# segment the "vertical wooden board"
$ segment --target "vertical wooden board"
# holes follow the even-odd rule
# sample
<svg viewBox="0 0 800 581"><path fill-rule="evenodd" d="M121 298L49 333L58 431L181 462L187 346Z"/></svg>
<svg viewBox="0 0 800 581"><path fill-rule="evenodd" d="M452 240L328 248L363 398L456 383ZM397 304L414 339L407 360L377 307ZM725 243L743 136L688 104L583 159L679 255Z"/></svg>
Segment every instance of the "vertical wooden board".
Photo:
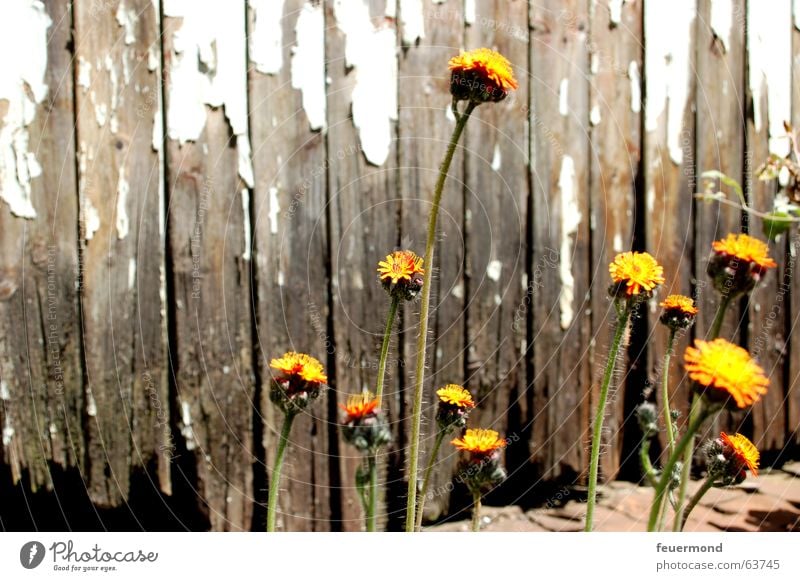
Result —
<svg viewBox="0 0 800 581"><path fill-rule="evenodd" d="M660 314L659 301L669 294L691 294L693 251L692 202L695 191L694 117L693 108L695 89L696 0L683 0L667 3L644 0L644 27L645 49L644 79L645 87L643 152L644 190L645 250L652 254L664 268L665 283L656 297L641 307L643 316L648 316L649 341L647 350L648 376L658 382L668 334L658 320ZM670 385L674 388L681 380L684 371L679 364L670 367ZM676 407L686 405L685 398L677 396Z"/></svg>
<svg viewBox="0 0 800 581"><path fill-rule="evenodd" d="M616 322L614 307L607 290L611 283L608 266L617 254L633 248L636 221L642 219L636 208L635 186L641 155L641 124L642 18L643 0L624 2L619 13L613 12L606 3L594 0L592 6L590 56L591 83L590 90L591 158L590 195L592 230L592 260L590 269L592 310L591 364L593 397L597 397ZM602 470L605 477L611 478L620 466L622 420L625 416L624 398L618 391L609 404L606 421L608 438L602 459ZM620 356L619 369L625 368L624 356ZM618 374L616 380L624 383L626 376ZM590 444L584 435L585 444Z"/></svg>
<svg viewBox="0 0 800 581"><path fill-rule="evenodd" d="M699 176L705 171L718 170L742 183L744 176L745 120L746 95L744 86L745 30L745 0L700 0L698 7L696 96L696 169L698 176L697 191L702 191L704 186ZM694 254L694 289L696 304L699 310L691 335L700 339L707 338L719 304L719 295L712 286L707 271L712 242L741 230L741 210L714 202L695 201ZM719 336L735 342L739 340L738 333L742 315L738 303L731 305ZM683 380L678 388L672 383L674 407L686 414L691 395L691 384L682 373L673 380ZM733 421L727 413L722 413L709 429L713 433L732 427ZM683 340L676 344L674 365L682 372L682 356L688 341ZM725 186L725 191L733 198L736 194Z"/></svg>
<svg viewBox="0 0 800 581"><path fill-rule="evenodd" d="M2 438L0 461L10 466L14 480L26 475L26 484L33 490L51 484L47 462L63 468L84 466L84 437L81 422L83 401L77 291L78 278L77 209L73 132L74 122L70 9L67 0L48 0L43 7L5 5L1 10L5 23L16 28L19 36L5 31L3 37L13 43L14 59L25 66L5 66L2 75L14 75L4 87L19 87L19 94L0 94L0 140L3 158L26 167L2 167L0 174L0 274L0 431ZM35 216L28 219L15 214L9 202L29 185L30 201ZM25 124L22 118L22 106L32 106L35 113ZM29 172L30 181L16 181ZM15 149L24 142L28 151ZM15 205L16 214L27 213ZM12 146L11 133L18 142Z"/></svg>
<svg viewBox="0 0 800 581"><path fill-rule="evenodd" d="M796 447L800 442L800 272L798 272L798 254L800 254L800 239L795 231L789 241L789 252L788 259L793 268L793 284L790 292L791 300L790 316L787 321L788 328L787 333L790 348L789 357L788 375L785 380L786 396L786 415L787 419L786 432L787 443ZM800 125L800 6L797 2L793 4L792 55L792 126L796 132Z"/></svg>
<svg viewBox="0 0 800 581"><path fill-rule="evenodd" d="M328 259L325 133L321 130L325 120L325 92L324 15L322 5L304 0L285 1L282 14L274 15L255 2L250 1L250 106L255 176L253 225L258 298L256 332L258 364L263 382L261 408L266 459L271 470L283 416L268 399L270 373L269 360L291 350L309 353L324 363L331 382L336 381L329 363L336 351L329 329ZM335 397L329 392L295 421L282 477L278 527L289 532L338 529L329 499L338 495L328 467L331 452L328 430L335 417L329 415L329 400ZM258 47L272 44L281 48L277 54L261 53ZM265 523L254 523L255 530L263 530Z"/></svg>
<svg viewBox="0 0 800 581"><path fill-rule="evenodd" d="M789 143L785 136L784 123L791 120L792 17L790 3L786 0L767 10L753 2L748 2L747 21L747 69L749 110L753 113L747 122L748 160L751 166L746 168L746 193L751 205L761 211L771 212L775 193L775 184L758 180L756 173L758 167L772 153L783 156L789 153ZM751 295L749 300L750 320L748 343L749 350L770 377L771 385L766 395L748 413L752 420L753 442L761 449L780 449L784 442L786 420L784 406L785 309L789 304L785 277L789 272L785 255L786 243L784 236L770 245L770 253L779 265L776 269L772 269ZM750 234L765 241L761 220L751 219L749 225Z"/></svg>
<svg viewBox="0 0 800 581"><path fill-rule="evenodd" d="M115 506L127 499L129 471L136 465L148 465L162 455L162 476L166 476L162 447L170 433L163 428L168 414L162 412L161 429L156 424L155 406L167 410L162 282L163 239L159 231L161 167L153 142L159 84L157 67L147 66L157 58L159 41L158 6L147 0L123 0L97 8L83 2L75 5L75 27L77 132L83 268L82 301L86 371L86 410L89 441L88 464L88 487L94 503ZM168 480L161 487L168 489Z"/></svg>
<svg viewBox="0 0 800 581"><path fill-rule="evenodd" d="M582 0L567 2L548 1L532 6L530 54L532 81L530 97L531 176L533 192L532 272L539 292L534 299L532 344L534 368L533 386L534 394L532 455L544 479L576 478L587 464L585 452L590 385L588 356L590 325L590 306L587 299L590 266L589 163L588 54L589 4Z"/></svg>
<svg viewBox="0 0 800 581"><path fill-rule="evenodd" d="M198 501L207 514L212 530L250 530L252 506L252 429L254 381L252 369L250 290L250 249L249 186L252 182L247 114L245 1L228 2L218 1L201 3L164 2L164 47L168 143L166 153L169 201L167 227L174 306L174 336L173 355L179 423L184 445L196 462Z"/></svg>
<svg viewBox="0 0 800 581"><path fill-rule="evenodd" d="M528 113L530 73L528 69L528 4L517 2L480 2L474 15L468 15L465 46L469 49L485 46L497 50L511 62L520 87L499 104L485 104L476 109L466 131L464 146L465 166L465 210L464 237L466 248L465 295L466 299L467 383L476 399L477 407L469 420L473 426L492 427L511 440L506 452L507 464L513 457L526 464L530 459L529 442L520 434L531 427L518 422L510 423L509 413L512 406L527 414L527 394L526 361L529 354L527 342L527 320L529 313L527 251L527 230L529 187ZM518 471L516 465L509 465L509 481L503 486L518 494L528 493L533 483L520 480L525 471Z"/></svg>
<svg viewBox="0 0 800 581"><path fill-rule="evenodd" d="M400 202L396 191L397 51L397 36L393 13L388 14L385 0L335 1L327 3L328 30L326 48L329 78L327 128L332 280L332 312L336 350L336 398L342 404L348 393L359 393L363 390L375 391L375 380L389 299L377 279L376 264L397 247ZM362 530L363 517L354 482L355 471L361 460L361 454L342 440L339 445L342 468L342 527L347 530ZM385 395L387 402L396 397L396 364L388 365L389 377ZM394 362L398 355L396 341L389 360Z"/></svg>
<svg viewBox="0 0 800 581"><path fill-rule="evenodd" d="M399 66L399 187L402 200L402 218L401 229L403 245L422 255L425 249L427 227L434 188L439 168L455 124L450 111L451 101L448 62L463 47L464 15L462 2L453 0L437 3L429 0L424 3L424 36L418 39L408 23L403 28L403 46ZM431 304L423 412L424 416L420 444L423 451L420 464L426 466L435 435L435 424L432 416L437 388L449 383L463 384L475 394L475 387L465 375L464 356L464 319L465 297L464 274L463 206L465 140L472 129L481 122L477 119L483 111L476 111L476 118L470 121L449 171L442 198L433 269L425 264L426 272L432 272ZM402 409L408 416L413 405L414 375L419 319L419 302L405 304L403 317L405 390L394 394L391 400L398 423L396 433L410 428L410 418L399 414ZM446 513L449 503L449 486L455 463L455 455L451 447L444 443L428 488L433 492L424 505L427 518L434 519ZM402 11L414 2L401 4L401 22L409 23L413 15ZM404 471L393 476L407 482L408 474ZM400 469L407 450L400 448ZM401 494L405 495L406 484L402 484Z"/></svg>

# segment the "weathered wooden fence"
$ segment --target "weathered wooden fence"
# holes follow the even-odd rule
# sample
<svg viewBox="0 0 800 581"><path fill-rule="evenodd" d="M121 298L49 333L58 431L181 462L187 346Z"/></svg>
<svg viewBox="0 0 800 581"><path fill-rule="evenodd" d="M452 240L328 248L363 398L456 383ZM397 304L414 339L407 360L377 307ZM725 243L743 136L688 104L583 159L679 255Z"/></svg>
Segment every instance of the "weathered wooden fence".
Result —
<svg viewBox="0 0 800 581"><path fill-rule="evenodd" d="M785 153L784 120L800 126L800 6L787 0L326 0L6 0L0 7L0 198L0 527L86 527L260 529L278 421L265 395L269 359L293 348L324 360L333 388L294 428L282 499L282 527L291 530L358 529L360 512L352 481L358 457L338 438L337 401L373 384L387 300L374 275L377 260L399 245L422 252L431 188L452 125L446 61L462 47L494 46L512 60L521 88L502 104L480 107L467 129L445 192L434 290L436 308L428 396L443 382L465 383L480 400L474 423L494 427L513 438L505 456L511 478L494 495L494 502L534 502L554 483L579 483L586 468L589 420L612 324L606 264L617 251L646 248L664 263L670 291L696 294L703 312L691 334L704 337L716 302L704 274L710 241L742 226L739 212L693 201L699 171L716 168L743 180L756 207L768 208L773 192L751 174L770 151ZM799 244L792 238L772 246L781 264L724 330L755 352L772 377L772 389L750 415L725 418L724 424L750 433L772 462L798 448L800 342L791 336L800 304L799 276L788 284ZM627 368L611 407L602 468L605 478L638 474L631 457L640 437L630 414L657 376L665 340L653 307L636 321L629 343ZM385 460L387 520L395 527L403 510L405 448L417 306L402 311L386 393L396 440ZM460 489L449 486L455 455L448 450L438 462L431 516L458 510Z"/></svg>

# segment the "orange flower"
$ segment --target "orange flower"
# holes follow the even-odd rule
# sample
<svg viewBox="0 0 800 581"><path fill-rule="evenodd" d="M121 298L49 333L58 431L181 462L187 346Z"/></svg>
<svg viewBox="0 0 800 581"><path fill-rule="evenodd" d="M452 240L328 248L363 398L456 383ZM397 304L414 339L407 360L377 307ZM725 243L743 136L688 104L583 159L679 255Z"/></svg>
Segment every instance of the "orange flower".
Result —
<svg viewBox="0 0 800 581"><path fill-rule="evenodd" d="M645 252L625 252L617 255L614 260L609 266L609 272L616 289L615 294L621 294L629 298L649 293L657 287L665 282L663 275L663 269L651 255Z"/></svg>
<svg viewBox="0 0 800 581"><path fill-rule="evenodd" d="M470 392L460 385L450 384L441 388L436 392L441 402L460 408L474 408L475 404Z"/></svg>
<svg viewBox="0 0 800 581"><path fill-rule="evenodd" d="M423 260L413 252L409 250L400 250L394 252L378 263L379 280L396 284L401 281L406 281L411 282L414 275L424 275Z"/></svg>
<svg viewBox="0 0 800 581"><path fill-rule="evenodd" d="M471 100L478 103L485 102L497 102L505 98L510 90L518 89L518 84L513 74L512 66L506 58L497 52L488 48L480 48L462 53L450 59L449 66L451 73L451 92L457 100Z"/></svg>
<svg viewBox="0 0 800 581"><path fill-rule="evenodd" d="M666 310L673 310L685 315L689 315L693 316L697 314L698 310L694 305L693 299L682 295L670 295L659 305Z"/></svg>
<svg viewBox="0 0 800 581"><path fill-rule="evenodd" d="M280 358L273 358L270 363L270 367L278 370L287 376L296 376L309 383L325 383L327 378L322 365L317 359L306 354L292 352L288 352Z"/></svg>
<svg viewBox="0 0 800 581"><path fill-rule="evenodd" d="M478 454L486 454L502 448L506 445L505 439L501 438L497 431L489 429L467 429L462 438L456 438L450 443L460 450Z"/></svg>
<svg viewBox="0 0 800 581"><path fill-rule="evenodd" d="M687 347L684 357L686 370L690 378L696 382L710 398L719 401L733 400L739 409L743 409L753 404L767 391L769 380L762 369L744 348L734 345L721 337L709 342L697 339L694 347Z"/></svg>
<svg viewBox="0 0 800 581"><path fill-rule="evenodd" d="M746 467L754 476L758 476L758 470L760 457L760 453L754 444L746 437L737 433L732 436L727 435L725 432L721 432L720 437L728 450L726 450L739 466Z"/></svg>
<svg viewBox="0 0 800 581"><path fill-rule="evenodd" d="M379 400L370 393L365 391L361 394L351 395L348 397L346 405L339 404L339 406L347 415L346 421L349 422L355 420L362 419L374 413L379 404Z"/></svg>
<svg viewBox="0 0 800 581"><path fill-rule="evenodd" d="M753 264L762 270L776 267L777 263L768 255L769 249L766 243L760 240L745 234L729 234L726 238L712 242L713 251L719 254Z"/></svg>

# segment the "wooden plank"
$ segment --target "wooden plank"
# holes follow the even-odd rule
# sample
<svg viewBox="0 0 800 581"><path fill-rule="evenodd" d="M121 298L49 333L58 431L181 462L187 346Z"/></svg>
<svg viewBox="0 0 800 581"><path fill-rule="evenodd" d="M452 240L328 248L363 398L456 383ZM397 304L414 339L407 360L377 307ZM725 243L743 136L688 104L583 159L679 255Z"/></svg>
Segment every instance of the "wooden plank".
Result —
<svg viewBox="0 0 800 581"><path fill-rule="evenodd" d="M463 42L464 14L461 2L450 0L440 5L427 0L424 4L424 37L414 41L409 27L403 28L405 46L400 56L399 87L399 185L402 202L401 245L424 255L431 200L440 164L455 123L448 113L451 105L449 59L457 54ZM420 440L422 454L420 465L425 467L435 434L432 411L438 387L450 383L464 384L476 395L475 389L465 374L464 310L465 306L463 227L464 206L463 202L465 137L451 165L442 198L432 280L428 368L425 384L423 431ZM391 398L393 419L397 421L396 454L394 462L397 472L392 475L401 485L395 494L405 499L408 475L405 471L404 431L410 432L410 413L413 403L414 370L419 320L419 302L405 304L402 327L404 337L403 358L405 365L404 391L394 391ZM444 444L429 486L433 493L424 506L426 518L433 519L447 513L449 503L449 484L456 459L450 446ZM405 506L404 501L394 507L402 512L398 525L402 529ZM474 118L468 124L467 133L481 122ZM409 21L410 14L401 14L401 21Z"/></svg>
<svg viewBox="0 0 800 581"><path fill-rule="evenodd" d="M800 274L798 270L798 254L800 254L800 240L795 231L789 241L789 260L794 269L792 288L790 292L791 299L790 314L787 320L787 335L790 349L787 374L785 387L786 391L786 410L787 414L786 435L786 443L795 448L800 444ZM800 55L800 5L793 3L793 15L792 44L793 48L792 71L792 125L796 132L800 125L800 58L796 55Z"/></svg>
<svg viewBox="0 0 800 581"><path fill-rule="evenodd" d="M608 297L607 289L611 283L608 266L617 254L633 248L637 215L635 186L641 157L641 125L642 17L643 1L624 2L618 15L602 3L594 3L591 25L591 50L590 125L592 145L590 178L592 234L591 294L592 324L591 359L593 398L598 397L616 319L612 301ZM622 453L621 440L622 421L626 417L624 392L618 392L609 403L607 418L607 437L601 467L605 478L611 478L619 468ZM621 355L619 369L625 369L625 356ZM620 374L617 380L623 382L628 376Z"/></svg>
<svg viewBox="0 0 800 581"><path fill-rule="evenodd" d="M528 69L527 3L494 1L477 4L475 15L468 15L465 46L469 49L485 46L497 50L511 62L520 87L501 103L481 105L474 113L465 134L464 151L465 181L464 185L466 266L465 275L467 362L466 382L476 399L477 407L470 420L471 426L492 427L512 440L505 452L509 478L499 491L515 501L530 491L532 484L526 469L531 461L530 434L533 419L528 404L526 365L531 353L527 341L527 321L530 310L528 287L527 221L529 217L529 183L528 114L530 73ZM578 107L586 106L579 98L569 104ZM457 458L451 447L448 457Z"/></svg>
<svg viewBox="0 0 800 581"><path fill-rule="evenodd" d="M82 304L87 385L88 487L92 500L100 506L115 506L127 499L129 472L139 465L158 469L162 489L169 490L169 475L163 450L171 433L165 429L166 412L158 419L156 409L167 410L164 303L162 294L163 232L159 232L161 173L159 155L153 148L154 123L158 121L157 98L160 90L157 66L147 66L157 59L159 42L158 7L147 0L123 0L98 10L83 2L75 5L75 27L77 132L83 269Z"/></svg>
<svg viewBox="0 0 800 581"><path fill-rule="evenodd" d="M166 151L169 208L167 226L174 339L171 352L175 375L177 412L187 460L197 475L198 504L213 530L247 530L251 529L252 495L252 427L254 382L252 364L249 244L249 159L245 26L245 1L221 2L165 4L163 46L165 69L168 144Z"/></svg>
<svg viewBox="0 0 800 581"><path fill-rule="evenodd" d="M587 295L590 267L589 245L590 229L589 202L589 146L587 136L589 117L588 55L589 5L583 0L566 2L547 1L533 6L531 16L530 66L533 73L530 97L531 123L531 179L533 191L532 273L541 272L539 293L533 301L533 335L530 340L533 351L533 425L532 454L543 479L576 478L588 463L585 449L588 420L590 383L588 358L590 323Z"/></svg>
<svg viewBox="0 0 800 581"><path fill-rule="evenodd" d="M29 180L31 204L37 215L32 220L13 215L7 202L0 203L0 375L0 463L8 465L14 482L23 477L25 486L34 491L42 486L52 488L48 462L59 468L84 467L83 392L80 357L80 333L77 288L78 271L77 210L73 133L74 111L70 42L71 16L67 0L47 0L43 9L30 8L30 29L21 32L24 42L13 47L18 56L38 53L47 58L38 69L34 61L26 81L31 92L16 96L0 95L0 132L11 131L11 114L18 115L24 102L32 100L36 116L17 129L19 137L27 136L27 148L43 172ZM4 174L17 168L4 168L0 193L5 201L17 176ZM6 74L18 74L21 70L6 67ZM21 26L23 21L7 21L13 26ZM3 148L12 147L3 137ZM26 184L15 182L19 189Z"/></svg>
<svg viewBox="0 0 800 581"><path fill-rule="evenodd" d="M791 119L791 8L789 2L780 2L770 11L761 10L754 4L749 2L747 11L748 85L748 100L753 116L748 119L747 127L748 159L752 166L746 169L746 193L751 204L760 211L771 211L776 189L775 184L757 180L756 170L771 152L784 156L790 150L782 124ZM750 325L748 331L748 345L751 353L759 362L770 377L771 385L769 391L742 421L752 424L753 442L761 449L779 449L783 446L786 428L786 420L784 407L785 307L784 299L788 299L788 286L784 286L784 277L788 272L785 256L786 242L783 236L778 242L770 244L770 252L778 264L751 295L749 303ZM761 220L751 220L749 228L752 235L765 240Z"/></svg>
<svg viewBox="0 0 800 581"><path fill-rule="evenodd" d="M380 349L389 299L377 280L376 263L397 247L399 241L398 218L401 205L393 191L397 165L395 135L397 112L397 35L393 14L388 14L385 0L365 1L327 3L327 24L326 51L330 81L328 96L328 142L330 219L330 243L334 338L336 345L336 399L341 403L348 394L368 389L374 392ZM362 530L363 517L354 482L355 471L361 460L361 454L341 440L338 446L342 464L342 527L347 530ZM397 396L395 365L391 365L385 396L389 402ZM395 361L398 355L396 342L390 356ZM384 509L379 509L379 520L384 520Z"/></svg>
<svg viewBox="0 0 800 581"><path fill-rule="evenodd" d="M317 125L325 122L325 83L323 42L324 8L300 0L288 0L279 16L250 4L250 107L256 183L254 193L254 255L257 277L258 306L257 313L258 366L262 383L260 409L267 466L271 468L283 416L268 399L269 361L289 350L305 351L323 361L331 382L337 380L329 362L334 361L335 347L329 326L328 241L326 185L327 164L324 134ZM330 391L295 421L282 479L278 525L282 530L297 531L329 530L340 527L340 515L333 510L329 497L338 498L338 481L330 475L339 473L328 466L335 462L330 432L336 430L335 395ZM278 34L279 61L260 54L257 48L274 40ZM253 528L264 531L263 517ZM264 491L256 490L256 495L265 500Z"/></svg>

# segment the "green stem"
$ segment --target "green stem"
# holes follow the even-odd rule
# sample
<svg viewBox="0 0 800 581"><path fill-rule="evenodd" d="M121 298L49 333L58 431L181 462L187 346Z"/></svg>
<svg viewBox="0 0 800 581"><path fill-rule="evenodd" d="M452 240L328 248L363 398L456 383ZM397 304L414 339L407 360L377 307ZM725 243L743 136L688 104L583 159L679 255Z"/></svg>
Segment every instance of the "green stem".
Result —
<svg viewBox="0 0 800 581"><path fill-rule="evenodd" d="M594 420L591 450L589 480L585 532L592 532L593 518L596 502L597 487L599 466L599 456L605 412L609 389L615 367L618 354L630 314L631 307L628 301L626 301L623 311L618 314L618 320L603 378L596 414Z"/></svg>
<svg viewBox="0 0 800 581"><path fill-rule="evenodd" d="M386 323L381 350L376 385L376 398L381 406L384 385L384 380L393 323L396 316L400 300L400 297L393 297L391 303Z"/></svg>
<svg viewBox="0 0 800 581"><path fill-rule="evenodd" d="M472 111L477 103L469 102L464 113L457 117L457 121L444 158L441 165L433 196L433 202L429 220L424 261L425 274L421 293L420 326L417 344L417 358L415 372L415 381L410 448L406 520L406 532L413 532L416 519L417 477L421 424L421 419L428 326L428 319L433 271L433 255L439 209L445 181L459 140Z"/></svg>
<svg viewBox="0 0 800 581"><path fill-rule="evenodd" d="M669 369L670 361L674 345L675 334L675 330L671 328L669 334L662 373L662 391L663 409L668 445L668 451L670 455L674 449L675 439L672 416L669 401Z"/></svg>
<svg viewBox="0 0 800 581"><path fill-rule="evenodd" d="M679 531L683 531L683 530L690 514L708 490L713 486L714 479L710 474L701 487L697 490L688 503L681 519Z"/></svg>
<svg viewBox="0 0 800 581"><path fill-rule="evenodd" d="M370 483L370 488L367 508L366 521L366 528L367 532L376 532L377 504L377 462L376 453L369 452L368 463Z"/></svg>
<svg viewBox="0 0 800 581"><path fill-rule="evenodd" d="M267 532L274 532L276 524L278 492L279 493L281 473L284 461L285 454L291 429L295 414L290 412L285 414L279 442L270 481L269 490L267 516Z"/></svg>
<svg viewBox="0 0 800 581"><path fill-rule="evenodd" d="M696 433L705 420L715 411L700 405L701 412L693 415L690 419L686 432L683 437L679 440L673 452L662 469L662 473L656 487L655 494L648 522L648 531L654 531L657 526L662 504L667 493L669 484L674 467L678 460L683 456L689 445L694 439Z"/></svg>
<svg viewBox="0 0 800 581"><path fill-rule="evenodd" d="M721 301L714 318L710 331L710 340L716 339L719 336L726 312L732 298L728 293L722 296Z"/></svg>
<svg viewBox="0 0 800 581"><path fill-rule="evenodd" d="M415 525L415 531L419 532L421 528L426 498L431 474L442 443L445 436L445 430L440 429L437 434L433 449L431 451L429 459L423 476L422 485L418 501Z"/></svg>
<svg viewBox="0 0 800 581"><path fill-rule="evenodd" d="M481 500L481 496L480 492L474 492L473 495L473 503L472 526L472 532L480 532L480 522Z"/></svg>
<svg viewBox="0 0 800 581"><path fill-rule="evenodd" d="M689 483L694 452L694 437L692 437L688 443L684 454L677 500L673 530L679 530L683 518L684 506ZM699 396L695 395L691 404L689 421L691 426L692 421L702 412L701 408L703 407Z"/></svg>
<svg viewBox="0 0 800 581"><path fill-rule="evenodd" d="M655 488L657 482L656 473L649 456L650 442L649 438L644 438L640 447L640 459L642 467L649 484Z"/></svg>

